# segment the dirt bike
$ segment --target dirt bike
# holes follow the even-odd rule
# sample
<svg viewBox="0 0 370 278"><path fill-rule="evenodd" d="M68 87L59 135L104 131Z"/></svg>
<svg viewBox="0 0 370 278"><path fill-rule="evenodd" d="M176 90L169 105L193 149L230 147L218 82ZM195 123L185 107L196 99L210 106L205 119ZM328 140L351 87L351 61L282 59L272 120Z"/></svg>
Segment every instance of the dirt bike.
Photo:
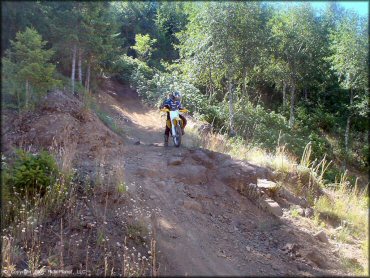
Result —
<svg viewBox="0 0 370 278"><path fill-rule="evenodd" d="M170 129L172 138L174 143L175 147L179 147L181 145L181 141L182 135L181 129L183 126L183 122L180 116L183 113L189 112L187 111L189 110L185 109L177 110L179 109L171 110L167 108L162 108L161 111L166 113L169 112L170 116L170 120L166 120L166 124L169 129Z"/></svg>

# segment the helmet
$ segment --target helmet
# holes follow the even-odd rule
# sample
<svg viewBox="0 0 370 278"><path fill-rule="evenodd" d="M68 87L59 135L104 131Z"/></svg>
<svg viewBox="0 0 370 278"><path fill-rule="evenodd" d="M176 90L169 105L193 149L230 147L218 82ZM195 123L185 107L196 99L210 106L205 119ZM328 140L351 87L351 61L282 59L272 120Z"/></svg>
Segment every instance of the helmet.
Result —
<svg viewBox="0 0 370 278"><path fill-rule="evenodd" d="M172 91L171 98L174 100L180 100L181 98L181 96L179 92L178 91L174 91L173 93Z"/></svg>

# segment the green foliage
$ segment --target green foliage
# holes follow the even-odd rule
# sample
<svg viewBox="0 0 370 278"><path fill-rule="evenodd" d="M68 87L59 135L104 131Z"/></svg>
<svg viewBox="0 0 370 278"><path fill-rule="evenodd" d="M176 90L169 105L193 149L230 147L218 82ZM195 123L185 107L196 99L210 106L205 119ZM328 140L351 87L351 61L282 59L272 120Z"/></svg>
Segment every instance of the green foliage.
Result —
<svg viewBox="0 0 370 278"><path fill-rule="evenodd" d="M6 94L8 94L16 96L18 103L18 108L32 101L38 101L47 91L60 83L60 81L54 79L55 66L49 62L54 52L51 50L45 50L46 41L42 41L41 35L34 29L30 28L26 28L25 32L18 32L16 36L16 40L11 42L11 49L7 51L7 56L2 59L4 76L2 78L3 84L2 88ZM27 89L27 83L29 87Z"/></svg>
<svg viewBox="0 0 370 278"><path fill-rule="evenodd" d="M120 182L117 186L117 188L118 192L122 194L126 192L127 190L126 184L124 182Z"/></svg>
<svg viewBox="0 0 370 278"><path fill-rule="evenodd" d="M152 46L158 41L155 39L151 39L149 35L147 33L146 35L136 34L135 39L136 44L132 47L136 52L138 56L141 61L148 61L151 56L154 49Z"/></svg>
<svg viewBox="0 0 370 278"><path fill-rule="evenodd" d="M29 196L33 196L37 193L45 193L46 189L54 184L59 174L59 171L55 159L51 155L44 151L38 154L34 154L28 153L22 150L17 150L14 162L5 169L4 174L4 187L13 188L18 192L28 193Z"/></svg>
<svg viewBox="0 0 370 278"><path fill-rule="evenodd" d="M151 79L153 75L153 71L146 63L139 60L131 57L124 54L124 55L119 56L117 60L113 64L113 70L117 79L123 83L127 84L131 83L135 84L137 80L132 78L137 75L141 77L139 78Z"/></svg>

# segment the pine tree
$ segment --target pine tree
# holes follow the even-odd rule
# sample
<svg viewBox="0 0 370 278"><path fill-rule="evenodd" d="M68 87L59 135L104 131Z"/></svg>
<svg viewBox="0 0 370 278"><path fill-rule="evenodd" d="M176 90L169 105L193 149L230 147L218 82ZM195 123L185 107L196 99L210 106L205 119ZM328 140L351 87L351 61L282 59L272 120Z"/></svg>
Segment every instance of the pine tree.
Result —
<svg viewBox="0 0 370 278"><path fill-rule="evenodd" d="M3 86L7 89L6 93L17 96L18 104L19 109L23 106L27 109L33 102L38 100L43 95L47 92L47 90L57 85L59 81L53 78L55 70L55 65L48 63L54 53L52 49L46 50L44 48L47 42L42 40L41 36L34 28L26 28L25 32L17 32L15 41L11 41L11 48L7 51L7 55L3 60L3 73L9 71L4 78L5 85ZM23 90L19 90L19 88L24 88Z"/></svg>

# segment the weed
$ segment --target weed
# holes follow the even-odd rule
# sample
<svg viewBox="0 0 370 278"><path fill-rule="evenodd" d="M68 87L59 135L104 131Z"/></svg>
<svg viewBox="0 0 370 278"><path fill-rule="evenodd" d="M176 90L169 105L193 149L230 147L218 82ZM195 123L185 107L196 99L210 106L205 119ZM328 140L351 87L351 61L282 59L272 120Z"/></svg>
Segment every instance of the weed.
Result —
<svg viewBox="0 0 370 278"><path fill-rule="evenodd" d="M343 257L345 256L341 256L340 259L341 263L346 270L352 275L359 276L363 276L364 274L367 276L365 273L366 271L357 260L358 259Z"/></svg>
<svg viewBox="0 0 370 278"><path fill-rule="evenodd" d="M105 235L103 231L102 230L98 230L97 234L97 238L96 243L97 241L98 246L103 246L105 241Z"/></svg>
<svg viewBox="0 0 370 278"><path fill-rule="evenodd" d="M127 233L129 237L129 238L133 239L136 243L140 243L145 242L144 237L148 232L147 228L145 224L145 223L137 221L138 222L129 223L127 226Z"/></svg>
<svg viewBox="0 0 370 278"><path fill-rule="evenodd" d="M338 232L336 234L336 239L340 241L340 242L347 243L351 243L351 230L346 227L341 228L343 229L338 230Z"/></svg>
<svg viewBox="0 0 370 278"><path fill-rule="evenodd" d="M126 184L123 182L122 182L118 184L118 192L122 194L126 192L127 188L126 190Z"/></svg>
<svg viewBox="0 0 370 278"><path fill-rule="evenodd" d="M294 218L298 218L300 216L299 211L297 208L292 208L290 211L291 216Z"/></svg>

